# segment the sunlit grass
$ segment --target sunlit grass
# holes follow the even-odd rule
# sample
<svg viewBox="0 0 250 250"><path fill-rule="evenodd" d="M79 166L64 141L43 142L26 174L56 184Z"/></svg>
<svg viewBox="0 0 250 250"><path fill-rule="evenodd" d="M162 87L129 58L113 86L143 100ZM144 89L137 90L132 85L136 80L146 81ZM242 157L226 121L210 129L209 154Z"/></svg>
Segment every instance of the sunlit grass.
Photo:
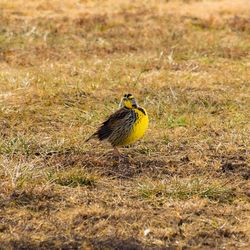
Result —
<svg viewBox="0 0 250 250"><path fill-rule="evenodd" d="M249 199L249 86L249 6L245 0L163 1L120 1L108 0L104 2L96 1L13 1L1 0L0 5L0 226L0 249L34 249L45 248L82 249L119 249L124 247L128 249L182 248L239 249L247 245ZM139 105L145 108L149 115L149 128L144 139L120 151L129 157L119 161L113 157L111 145L94 141L84 142L108 116L117 109L121 96L130 92L135 96Z"/></svg>
<svg viewBox="0 0 250 250"><path fill-rule="evenodd" d="M225 184L209 179L194 178L192 179L172 179L163 183L148 183L142 184L144 183L139 184L139 188L138 190L140 195L145 198L150 200L155 201L162 203L166 203L169 199L185 200L195 198L202 198L223 203L228 203L232 202L235 196L233 188L226 183Z"/></svg>
<svg viewBox="0 0 250 250"><path fill-rule="evenodd" d="M47 177L49 182L58 184L58 185L71 187L72 188L79 186L88 186L92 187L95 186L96 182L96 177L91 175L80 169L74 169L67 171L53 172L48 172Z"/></svg>

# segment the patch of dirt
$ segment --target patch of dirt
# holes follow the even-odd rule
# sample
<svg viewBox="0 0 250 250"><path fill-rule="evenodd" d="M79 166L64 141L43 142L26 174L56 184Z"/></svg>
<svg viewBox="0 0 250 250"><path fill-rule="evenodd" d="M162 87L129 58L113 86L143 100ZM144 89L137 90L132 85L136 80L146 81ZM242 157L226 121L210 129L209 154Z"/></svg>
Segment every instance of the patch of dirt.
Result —
<svg viewBox="0 0 250 250"><path fill-rule="evenodd" d="M32 189L30 190L24 190L14 191L7 199L3 200L2 205L6 208L14 206L24 207L30 210L37 211L35 212L50 211L55 210L58 202L61 202L62 198L62 197L51 190L43 190L41 193L41 190Z"/></svg>
<svg viewBox="0 0 250 250"><path fill-rule="evenodd" d="M45 250L50 249L54 250L59 248L64 250L71 249L99 249L128 250L167 250L174 249L171 247L162 247L152 244L146 245L139 241L133 238L124 239L116 237L112 237L100 239L101 238L91 239L87 239L79 235L74 235L74 241L58 236L54 237L50 240L42 241L41 242L35 241L31 241L30 239L24 240L11 240L7 243L3 242L0 249L5 249L5 246L11 246L15 249L20 250L34 250L32 249ZM55 243L59 241L61 243Z"/></svg>
<svg viewBox="0 0 250 250"><path fill-rule="evenodd" d="M164 250L162 249L169 250L174 248L166 247L162 247L154 245L146 245L137 240L133 238L124 239L120 238L107 238L105 239L99 239L91 240L92 243L96 250L97 249L104 249L123 250Z"/></svg>
<svg viewBox="0 0 250 250"><path fill-rule="evenodd" d="M224 243L222 242L226 240L229 238L236 238L240 240L246 240L247 238L247 236L242 232L236 232L230 231L226 229L219 229L217 230L205 232L199 232L191 239L188 241L189 247L193 247L199 245L199 244L211 248L217 248L215 247Z"/></svg>
<svg viewBox="0 0 250 250"><path fill-rule="evenodd" d="M241 177L246 180L249 180L250 178L250 168L247 164L246 158L245 158L242 156L232 156L234 157L230 157L222 159L221 166L221 168L220 166L222 172L228 175L236 175Z"/></svg>
<svg viewBox="0 0 250 250"><path fill-rule="evenodd" d="M234 31L240 31L244 32L245 31L249 31L250 29L250 18L246 18L242 17L235 15L237 16L232 17L226 20L228 21L226 22L229 27Z"/></svg>

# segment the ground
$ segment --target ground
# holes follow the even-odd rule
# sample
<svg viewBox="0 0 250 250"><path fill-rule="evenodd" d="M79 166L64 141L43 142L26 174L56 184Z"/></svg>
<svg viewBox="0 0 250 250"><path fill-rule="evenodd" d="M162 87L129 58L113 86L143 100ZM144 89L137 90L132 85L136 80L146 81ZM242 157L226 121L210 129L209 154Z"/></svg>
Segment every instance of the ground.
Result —
<svg viewBox="0 0 250 250"><path fill-rule="evenodd" d="M249 178L250 174L249 137L250 104L249 57L250 25L248 0L206 0L202 1L188 0L159 1L119 0L95 1L1 0L0 5L0 243L0 249L250 249L250 191ZM128 154L128 159L119 161L113 157L110 145L96 141L84 142L108 115L117 109L121 95L131 92L141 106L147 109L150 119L149 129L143 139L130 147L122 148L121 152Z"/></svg>

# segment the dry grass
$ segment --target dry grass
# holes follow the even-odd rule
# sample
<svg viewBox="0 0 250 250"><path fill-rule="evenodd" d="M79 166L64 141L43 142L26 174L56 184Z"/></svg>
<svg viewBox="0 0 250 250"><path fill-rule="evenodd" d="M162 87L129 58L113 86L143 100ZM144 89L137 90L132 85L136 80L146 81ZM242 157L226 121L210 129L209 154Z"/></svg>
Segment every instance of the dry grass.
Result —
<svg viewBox="0 0 250 250"><path fill-rule="evenodd" d="M250 93L249 70L249 16L250 8L247 0L161 1L46 1L1 0L0 7L0 177L0 249L237 249L248 249L250 242L249 198L250 194L249 135ZM119 98L126 92L132 92L150 115L150 128L143 141L123 150L130 155L128 160L118 163L112 157L109 146L95 143L85 145L84 141L101 121L116 108Z"/></svg>

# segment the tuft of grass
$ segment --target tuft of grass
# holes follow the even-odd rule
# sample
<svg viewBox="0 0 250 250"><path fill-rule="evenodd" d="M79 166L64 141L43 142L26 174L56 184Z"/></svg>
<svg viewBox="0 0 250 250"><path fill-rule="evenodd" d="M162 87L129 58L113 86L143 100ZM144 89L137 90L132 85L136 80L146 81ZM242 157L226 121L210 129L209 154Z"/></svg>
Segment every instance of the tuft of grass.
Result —
<svg viewBox="0 0 250 250"><path fill-rule="evenodd" d="M47 173L48 181L62 186L67 186L73 188L80 186L80 187L84 186L93 187L96 185L96 177L88 174L82 170L77 170L75 169L67 171L53 173L49 172Z"/></svg>
<svg viewBox="0 0 250 250"><path fill-rule="evenodd" d="M170 137L168 136L170 135L164 135L162 139L162 144L167 145L169 145L171 141Z"/></svg>
<svg viewBox="0 0 250 250"><path fill-rule="evenodd" d="M21 136L16 136L8 140L1 140L0 138L0 153L4 154L5 155L11 155L15 154L20 153L24 155L29 155L32 151L32 145L28 137L23 136L19 135Z"/></svg>
<svg viewBox="0 0 250 250"><path fill-rule="evenodd" d="M163 202L167 202L168 199L179 200L184 200L196 198L209 199L207 200L216 201L222 203L229 203L233 201L235 196L233 188L222 183L217 182L212 180L202 179L194 178L196 179L174 179L170 180L165 183L156 183L152 182L148 183L143 183L139 184L139 188L138 191L140 196L147 199L151 200L155 200Z"/></svg>
<svg viewBox="0 0 250 250"><path fill-rule="evenodd" d="M189 124L188 123L186 118L181 116L182 117L176 117L172 115L170 115L167 120L167 126L170 128L181 127L185 127Z"/></svg>
<svg viewBox="0 0 250 250"><path fill-rule="evenodd" d="M33 160L29 161L21 156L20 155L18 160L10 159L6 157L0 158L0 174L2 171L2 175L6 178L7 178L10 183L12 188L14 189L18 189L23 187L32 183L38 183L40 184L41 177L43 176L42 169L42 165L40 161L38 160Z"/></svg>

